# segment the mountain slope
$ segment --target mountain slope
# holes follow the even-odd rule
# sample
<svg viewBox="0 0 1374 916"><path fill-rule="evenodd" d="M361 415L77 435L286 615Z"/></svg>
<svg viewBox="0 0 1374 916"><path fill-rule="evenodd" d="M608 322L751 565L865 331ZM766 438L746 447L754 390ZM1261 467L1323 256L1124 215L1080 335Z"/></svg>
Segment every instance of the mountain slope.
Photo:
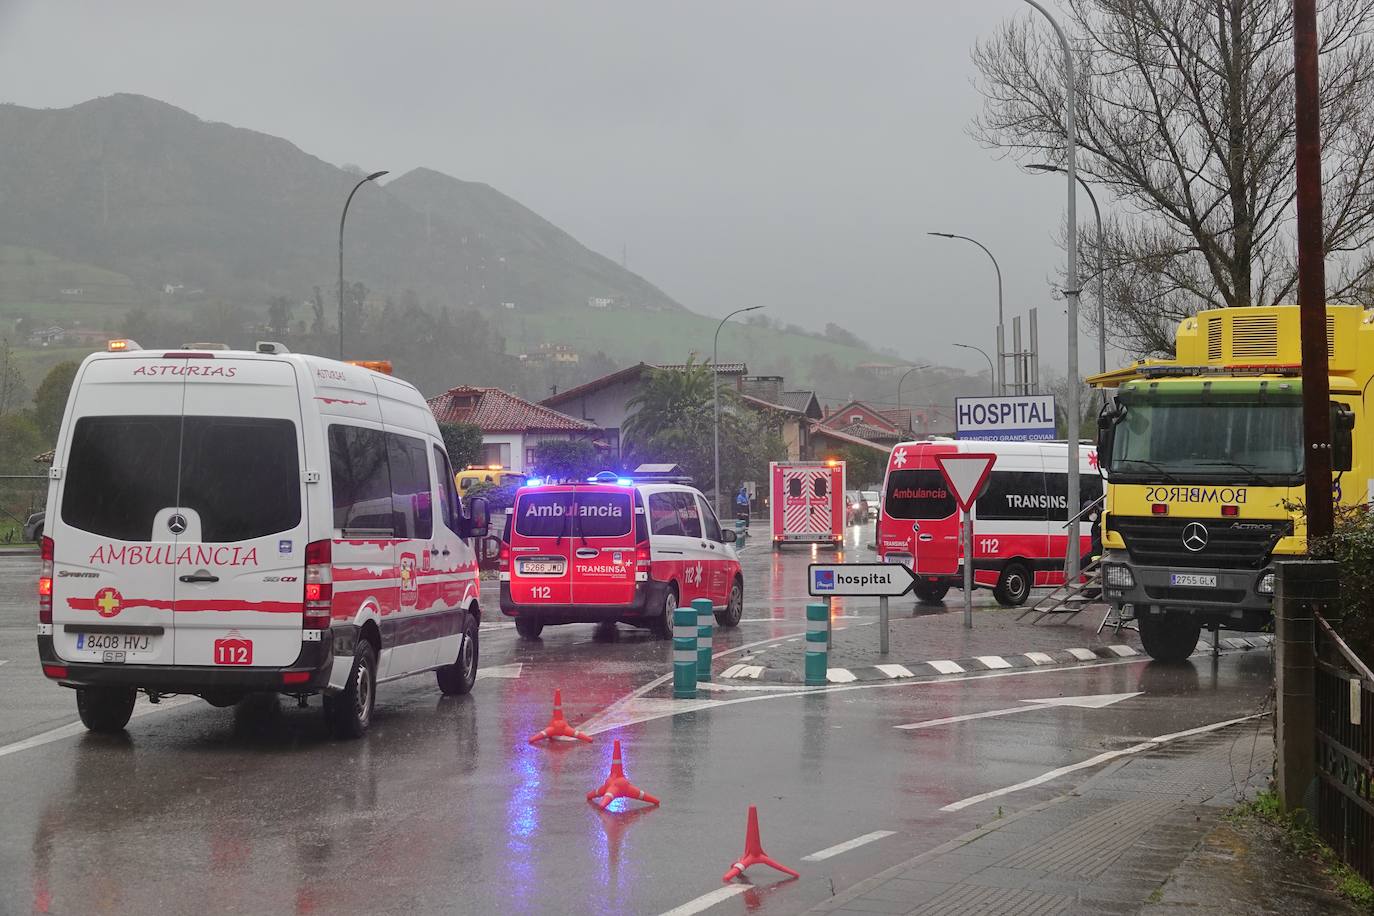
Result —
<svg viewBox="0 0 1374 916"><path fill-rule="evenodd" d="M303 298L315 284L329 290L336 278L338 214L356 177L278 138L246 129L202 121L186 111L145 97L121 94L51 111L0 104L0 244L24 246L127 275L150 293L172 283L257 306L273 295ZM391 296L408 289L440 304L483 308L514 300L521 309L542 310L584 304L590 295L620 299L635 307L678 308L664 292L585 247L523 206L489 187L418 168L386 185L360 190L350 209L347 236L347 278Z"/></svg>

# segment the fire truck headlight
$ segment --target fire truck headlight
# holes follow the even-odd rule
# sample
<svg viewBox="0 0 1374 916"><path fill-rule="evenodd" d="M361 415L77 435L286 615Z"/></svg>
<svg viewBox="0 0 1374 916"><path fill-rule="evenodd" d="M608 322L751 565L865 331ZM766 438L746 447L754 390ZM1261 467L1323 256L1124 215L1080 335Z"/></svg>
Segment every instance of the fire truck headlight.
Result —
<svg viewBox="0 0 1374 916"><path fill-rule="evenodd" d="M1134 587L1135 583L1134 577L1129 567L1118 565L1109 565L1104 568L1106 586L1118 588L1129 588Z"/></svg>
<svg viewBox="0 0 1374 916"><path fill-rule="evenodd" d="M1259 594L1270 595L1274 594L1275 584L1275 574L1272 570L1262 575L1257 583L1256 590Z"/></svg>

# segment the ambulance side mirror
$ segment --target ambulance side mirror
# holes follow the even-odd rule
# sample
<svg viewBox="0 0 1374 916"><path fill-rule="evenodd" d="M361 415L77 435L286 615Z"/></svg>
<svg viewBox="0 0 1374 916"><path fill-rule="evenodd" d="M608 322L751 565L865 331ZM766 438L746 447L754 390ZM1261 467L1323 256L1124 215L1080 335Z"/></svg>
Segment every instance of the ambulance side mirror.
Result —
<svg viewBox="0 0 1374 916"><path fill-rule="evenodd" d="M735 531L730 529L724 529L721 533L721 542L727 544L735 543L737 540L737 536Z"/></svg>
<svg viewBox="0 0 1374 916"><path fill-rule="evenodd" d="M470 499L467 513L465 537L479 539L487 537L490 523L488 503L485 497L475 496Z"/></svg>
<svg viewBox="0 0 1374 916"><path fill-rule="evenodd" d="M1353 465L1353 431L1355 424L1355 416L1353 410L1345 404L1333 401L1330 405L1331 409L1332 457L1332 472L1349 472Z"/></svg>

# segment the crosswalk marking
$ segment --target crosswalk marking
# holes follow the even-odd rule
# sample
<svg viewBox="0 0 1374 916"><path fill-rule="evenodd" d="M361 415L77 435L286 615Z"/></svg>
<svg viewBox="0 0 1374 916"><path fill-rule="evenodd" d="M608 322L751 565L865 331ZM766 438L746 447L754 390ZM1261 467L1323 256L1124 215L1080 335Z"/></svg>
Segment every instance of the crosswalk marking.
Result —
<svg viewBox="0 0 1374 916"><path fill-rule="evenodd" d="M988 668L992 670L1010 668L1013 666L1000 656L979 656L975 659Z"/></svg>
<svg viewBox="0 0 1374 916"><path fill-rule="evenodd" d="M965 671L963 667L953 661L945 660L934 660L927 663L938 672L942 674L952 674L961 673Z"/></svg>
<svg viewBox="0 0 1374 916"><path fill-rule="evenodd" d="M902 665L894 664L881 664L874 667L890 678L895 678L914 677L914 674L909 669Z"/></svg>

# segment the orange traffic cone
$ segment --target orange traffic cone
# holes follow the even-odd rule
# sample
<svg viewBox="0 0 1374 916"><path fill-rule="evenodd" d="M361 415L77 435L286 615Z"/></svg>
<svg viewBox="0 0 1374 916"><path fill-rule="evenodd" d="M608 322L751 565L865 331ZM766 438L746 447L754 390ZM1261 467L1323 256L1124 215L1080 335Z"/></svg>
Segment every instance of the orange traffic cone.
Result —
<svg viewBox="0 0 1374 916"><path fill-rule="evenodd" d="M610 775L600 788L587 794L587 799L603 810L614 800L621 797L644 801L655 806L660 804L659 800L630 783L624 773L622 762L620 742L616 740L613 745L613 755Z"/></svg>
<svg viewBox="0 0 1374 916"><path fill-rule="evenodd" d="M566 720L562 711L561 690L556 688L554 696L554 708L551 721L549 725L529 739L529 743L533 744L542 739L564 738L575 739L590 743L592 739L584 733L573 729Z"/></svg>
<svg viewBox="0 0 1374 916"><path fill-rule="evenodd" d="M740 858L723 877L723 882L727 883L739 876L751 865L763 864L793 877L799 877L799 873L777 862L767 855L761 846L756 806L750 805L748 811L745 850Z"/></svg>

